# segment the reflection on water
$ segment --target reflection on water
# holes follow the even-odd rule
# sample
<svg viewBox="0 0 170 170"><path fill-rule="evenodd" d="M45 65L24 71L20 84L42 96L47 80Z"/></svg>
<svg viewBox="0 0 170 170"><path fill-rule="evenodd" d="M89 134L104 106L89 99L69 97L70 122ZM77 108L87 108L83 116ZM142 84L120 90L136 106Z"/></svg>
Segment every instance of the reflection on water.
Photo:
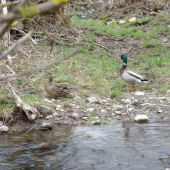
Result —
<svg viewBox="0 0 170 170"><path fill-rule="evenodd" d="M42 170L61 169L73 169L77 170L92 169L101 170L105 169L110 170L116 169L139 170L161 170L170 167L170 163L165 158L162 162L158 158L167 157L170 152L170 127L169 122L154 122L146 124L130 124L129 126L121 123L113 125L99 126L60 127L56 127L53 131L45 132L38 131L25 134L8 135L8 134L0 136L0 154L0 169L33 169L37 170L44 169Z"/></svg>

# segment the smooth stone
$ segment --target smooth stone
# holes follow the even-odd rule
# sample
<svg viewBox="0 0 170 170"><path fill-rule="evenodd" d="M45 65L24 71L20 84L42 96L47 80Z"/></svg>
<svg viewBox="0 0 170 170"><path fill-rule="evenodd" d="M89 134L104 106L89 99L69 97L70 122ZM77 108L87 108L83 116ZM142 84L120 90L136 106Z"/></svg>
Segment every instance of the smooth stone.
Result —
<svg viewBox="0 0 170 170"><path fill-rule="evenodd" d="M87 121L88 119L88 117L84 117L81 119Z"/></svg>
<svg viewBox="0 0 170 170"><path fill-rule="evenodd" d="M4 125L0 127L0 132L8 132L9 130L10 129L6 126Z"/></svg>
<svg viewBox="0 0 170 170"><path fill-rule="evenodd" d="M90 112L94 111L94 108L89 108L85 111L90 111Z"/></svg>
<svg viewBox="0 0 170 170"><path fill-rule="evenodd" d="M141 96L146 94L143 92L135 92L135 95Z"/></svg>
<svg viewBox="0 0 170 170"><path fill-rule="evenodd" d="M126 99L124 103L130 104L131 102L131 100L130 99Z"/></svg>
<svg viewBox="0 0 170 170"><path fill-rule="evenodd" d="M112 116L115 116L115 113L112 113Z"/></svg>
<svg viewBox="0 0 170 170"><path fill-rule="evenodd" d="M52 130L52 125L48 123L43 123L40 128L40 130L44 130L42 131L48 130Z"/></svg>
<svg viewBox="0 0 170 170"><path fill-rule="evenodd" d="M106 110L102 109L101 108L101 113L106 113Z"/></svg>
<svg viewBox="0 0 170 170"><path fill-rule="evenodd" d="M58 114L56 111L53 115L54 117L59 115Z"/></svg>
<svg viewBox="0 0 170 170"><path fill-rule="evenodd" d="M135 122L140 123L145 123L149 122L149 120L148 116L144 115L137 115L134 119Z"/></svg>
<svg viewBox="0 0 170 170"><path fill-rule="evenodd" d="M77 113L73 113L72 116L73 118L77 119L79 116L79 114Z"/></svg>
<svg viewBox="0 0 170 170"><path fill-rule="evenodd" d="M53 102L45 98L44 99L46 102L53 103Z"/></svg>
<svg viewBox="0 0 170 170"><path fill-rule="evenodd" d="M138 105L139 101L136 99L134 99L131 104L134 105Z"/></svg>
<svg viewBox="0 0 170 170"><path fill-rule="evenodd" d="M116 22L113 18L112 21L110 21L106 24L109 25L113 23Z"/></svg>
<svg viewBox="0 0 170 170"><path fill-rule="evenodd" d="M53 118L53 115L50 115L46 116L46 119L48 120Z"/></svg>
<svg viewBox="0 0 170 170"><path fill-rule="evenodd" d="M124 20L120 20L119 23L120 24L124 24L126 22Z"/></svg>
<svg viewBox="0 0 170 170"><path fill-rule="evenodd" d="M43 105L39 105L36 107L39 112L43 114L47 114L52 112L52 109L50 107Z"/></svg>
<svg viewBox="0 0 170 170"><path fill-rule="evenodd" d="M37 115L35 114L31 114L31 119L29 120L34 121L36 119Z"/></svg>
<svg viewBox="0 0 170 170"><path fill-rule="evenodd" d="M129 108L128 111L130 112L135 109L133 108Z"/></svg>
<svg viewBox="0 0 170 170"><path fill-rule="evenodd" d="M66 111L64 109L60 109L61 113L62 112Z"/></svg>
<svg viewBox="0 0 170 170"><path fill-rule="evenodd" d="M98 102L98 99L94 97L90 97L86 99L91 103L94 103Z"/></svg>
<svg viewBox="0 0 170 170"><path fill-rule="evenodd" d="M137 20L137 18L135 17L130 18L128 21L133 22Z"/></svg>
<svg viewBox="0 0 170 170"><path fill-rule="evenodd" d="M121 112L119 111L115 111L116 115L121 115Z"/></svg>

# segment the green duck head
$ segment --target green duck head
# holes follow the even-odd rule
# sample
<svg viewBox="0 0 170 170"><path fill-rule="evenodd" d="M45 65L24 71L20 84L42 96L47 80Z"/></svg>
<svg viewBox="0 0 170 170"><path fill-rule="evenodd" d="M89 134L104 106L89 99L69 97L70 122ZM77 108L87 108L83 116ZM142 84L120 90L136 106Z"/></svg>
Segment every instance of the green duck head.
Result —
<svg viewBox="0 0 170 170"><path fill-rule="evenodd" d="M123 64L124 62L127 66L127 56L125 55L121 55L121 58L119 58L123 60Z"/></svg>

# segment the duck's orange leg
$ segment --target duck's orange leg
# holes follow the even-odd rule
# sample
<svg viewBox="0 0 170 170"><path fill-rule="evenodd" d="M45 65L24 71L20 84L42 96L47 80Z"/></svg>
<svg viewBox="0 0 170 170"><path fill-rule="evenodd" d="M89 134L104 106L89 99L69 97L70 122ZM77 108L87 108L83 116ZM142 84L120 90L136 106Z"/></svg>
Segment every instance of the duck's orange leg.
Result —
<svg viewBox="0 0 170 170"><path fill-rule="evenodd" d="M59 95L53 99L58 100L59 100Z"/></svg>
<svg viewBox="0 0 170 170"><path fill-rule="evenodd" d="M134 84L131 84L130 88L134 88Z"/></svg>

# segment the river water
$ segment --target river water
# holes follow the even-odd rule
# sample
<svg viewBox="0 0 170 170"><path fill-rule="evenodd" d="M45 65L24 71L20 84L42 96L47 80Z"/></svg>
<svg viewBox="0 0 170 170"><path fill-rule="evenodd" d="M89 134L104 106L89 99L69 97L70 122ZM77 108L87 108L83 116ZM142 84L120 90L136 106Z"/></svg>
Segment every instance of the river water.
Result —
<svg viewBox="0 0 170 170"><path fill-rule="evenodd" d="M145 124L137 124L125 122L112 125L94 126L84 126L62 127L56 127L51 131L35 131L24 134L10 134L0 135L0 170L13 169L34 170L95 170L93 169L100 170L163 170L170 167L170 159L166 159L158 160L161 158L168 158L168 154L170 154L170 122L152 122Z"/></svg>

